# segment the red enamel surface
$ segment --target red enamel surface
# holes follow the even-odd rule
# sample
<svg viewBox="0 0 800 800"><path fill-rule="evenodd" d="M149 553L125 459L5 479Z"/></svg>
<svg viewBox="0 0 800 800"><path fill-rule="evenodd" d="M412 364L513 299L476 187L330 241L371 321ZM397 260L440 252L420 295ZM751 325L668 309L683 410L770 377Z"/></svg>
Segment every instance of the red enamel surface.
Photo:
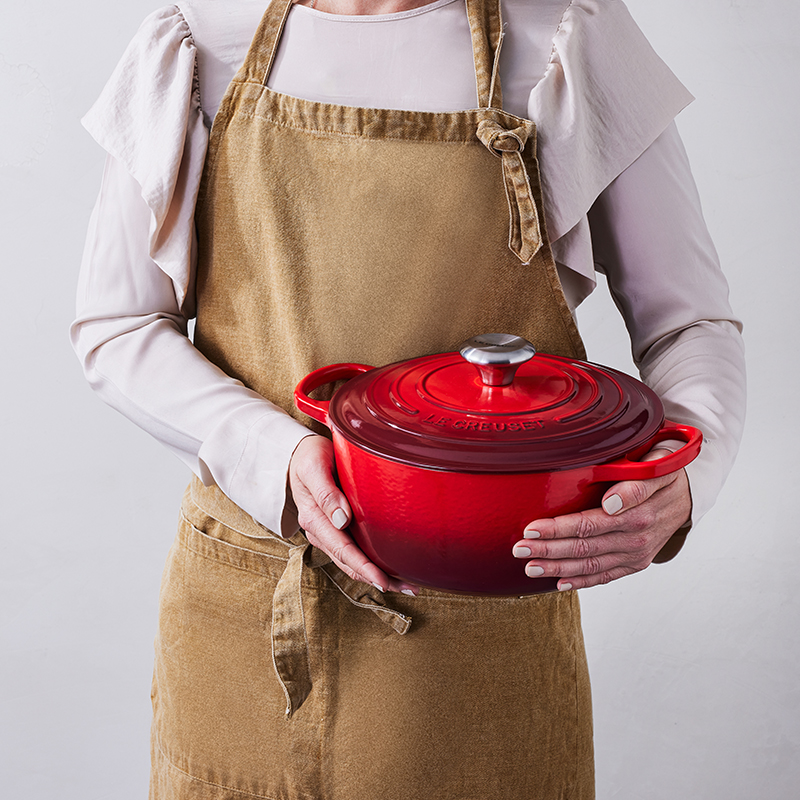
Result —
<svg viewBox="0 0 800 800"><path fill-rule="evenodd" d="M506 475L445 472L398 464L360 450L334 434L339 481L352 506L354 518L349 530L366 555L389 574L422 585L443 590L476 594L523 595L555 590L555 579L526 577L524 560L512 556L512 545L522 537L524 526L536 519L598 506L606 485L590 483L591 467L561 472Z"/></svg>

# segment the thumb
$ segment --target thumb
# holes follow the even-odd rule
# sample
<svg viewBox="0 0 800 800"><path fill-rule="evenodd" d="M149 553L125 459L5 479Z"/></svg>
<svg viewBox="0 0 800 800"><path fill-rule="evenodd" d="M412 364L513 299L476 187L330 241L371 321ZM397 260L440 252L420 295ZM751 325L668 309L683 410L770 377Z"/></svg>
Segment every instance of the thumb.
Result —
<svg viewBox="0 0 800 800"><path fill-rule="evenodd" d="M351 510L346 498L335 482L334 473L334 456L332 444L324 437L312 436L302 440L298 446L292 459L292 466L298 479L313 502L335 528L341 530L349 524L351 517Z"/></svg>

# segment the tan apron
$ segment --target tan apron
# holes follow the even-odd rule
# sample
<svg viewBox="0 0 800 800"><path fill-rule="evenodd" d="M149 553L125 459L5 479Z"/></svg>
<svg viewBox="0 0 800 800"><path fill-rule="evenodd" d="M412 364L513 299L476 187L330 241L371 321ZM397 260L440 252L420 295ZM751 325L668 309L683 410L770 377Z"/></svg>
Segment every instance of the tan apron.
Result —
<svg viewBox="0 0 800 800"><path fill-rule="evenodd" d="M193 481L184 500L180 530L163 578L154 685L152 800L260 798L279 800L588 800L594 797L590 694L575 592L520 598L475 598L425 590L417 598L386 594L349 579L299 533L288 542L262 527L215 488ZM382 363L452 349L475 333L501 331L522 334L544 351L581 358L583 347L562 293L542 222L534 123L502 112L497 63L502 37L499 0L466 0L472 34L479 109L445 113L350 108L290 98L265 87L291 0L273 0L215 119L197 213L199 243L197 345L214 363L306 423L292 405L292 388L310 369L336 362Z"/></svg>

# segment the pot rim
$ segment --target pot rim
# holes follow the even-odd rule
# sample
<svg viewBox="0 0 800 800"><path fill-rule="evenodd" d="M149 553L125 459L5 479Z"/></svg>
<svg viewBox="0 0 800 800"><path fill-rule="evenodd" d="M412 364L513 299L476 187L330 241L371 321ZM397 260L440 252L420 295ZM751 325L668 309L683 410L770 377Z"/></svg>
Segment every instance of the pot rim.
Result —
<svg viewBox="0 0 800 800"><path fill-rule="evenodd" d="M311 372L298 385L295 396L298 407L361 450L397 463L430 470L472 473L544 473L604 465L629 464L644 455L658 440L681 439L686 445L679 451L687 464L699 450L700 431L666 422L659 397L641 382L612 368L566 358L541 354L519 368L519 373L510 385L486 387L458 353L446 353L398 362L377 368L362 364L336 364ZM313 400L309 394L319 387L343 379L347 381L329 401ZM476 398L488 401L482 409L471 406Z"/></svg>

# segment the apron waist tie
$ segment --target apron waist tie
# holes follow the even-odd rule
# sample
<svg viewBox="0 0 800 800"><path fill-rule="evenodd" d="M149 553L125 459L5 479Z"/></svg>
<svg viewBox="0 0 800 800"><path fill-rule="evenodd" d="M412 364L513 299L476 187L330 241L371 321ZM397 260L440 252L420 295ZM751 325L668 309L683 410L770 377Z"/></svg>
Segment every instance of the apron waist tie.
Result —
<svg viewBox="0 0 800 800"><path fill-rule="evenodd" d="M286 699L286 716L291 717L310 694L312 687L309 645L305 627L302 592L303 569L319 569L354 606L371 611L384 623L401 635L407 633L412 623L411 618L386 605L383 595L373 587L352 579L331 561L329 556L309 543L301 531L289 539L284 539L260 524L235 504L216 487L206 487L197 479L193 479L190 490L190 496L195 505L212 518L248 538L276 542L288 549L287 563L273 593L271 633L273 664Z"/></svg>
<svg viewBox="0 0 800 800"><path fill-rule="evenodd" d="M539 217L526 168L522 156L522 152L528 139L535 130L532 122L513 129L506 129L494 119L484 119L478 125L476 135L489 151L502 160L504 183L510 218L509 239L508 248L525 264L529 263L542 246L542 239Z"/></svg>

